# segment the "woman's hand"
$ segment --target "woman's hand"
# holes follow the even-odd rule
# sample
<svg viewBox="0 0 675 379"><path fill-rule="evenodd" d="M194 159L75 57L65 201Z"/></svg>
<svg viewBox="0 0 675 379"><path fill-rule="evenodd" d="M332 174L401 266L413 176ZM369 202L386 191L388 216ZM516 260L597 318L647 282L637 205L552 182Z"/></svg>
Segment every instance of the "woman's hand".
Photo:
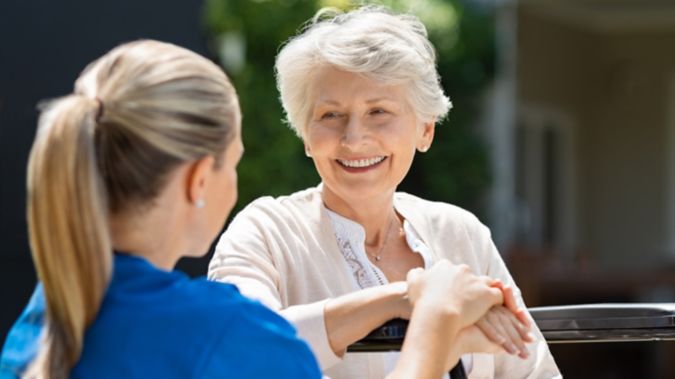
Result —
<svg viewBox="0 0 675 379"><path fill-rule="evenodd" d="M483 335L493 343L502 347L507 353L526 359L529 355L528 351L525 344L533 341L532 337L529 333L529 325L525 325L509 310L503 306L494 306L474 325L481 331Z"/></svg>
<svg viewBox="0 0 675 379"><path fill-rule="evenodd" d="M484 337L480 330L469 328L460 344L458 337L467 326L471 326L493 306L504 302L502 290L493 284L493 280L472 274L466 265L454 265L446 260L441 260L428 270L416 269L410 271L407 278L408 288L408 299L413 306L412 315L401 351L401 356L394 371L389 378L439 378L457 363L464 349L471 350L489 348L502 349Z"/></svg>
<svg viewBox="0 0 675 379"><path fill-rule="evenodd" d="M530 325L530 320L527 313L525 309L519 307L512 287L508 285L504 285L499 279L495 279L491 285L497 288L501 289L504 299L503 306L512 312L524 326L526 326L529 331Z"/></svg>
<svg viewBox="0 0 675 379"><path fill-rule="evenodd" d="M446 260L441 260L428 270L414 269L408 273L408 300L416 308L422 303L427 309L458 315L460 322L460 327L463 328L476 322L494 305L501 304L504 300L501 288L490 278L477 276L471 273L467 265L454 265Z"/></svg>
<svg viewBox="0 0 675 379"><path fill-rule="evenodd" d="M525 343L533 342L533 338L529 333L531 324L526 311L518 306L512 287L502 284L500 280L495 280L491 285L496 288L500 288L504 298L504 305L492 307L475 325L482 331L485 336L493 342L503 347L506 352L520 357L526 359L529 355L527 348L526 350Z"/></svg>

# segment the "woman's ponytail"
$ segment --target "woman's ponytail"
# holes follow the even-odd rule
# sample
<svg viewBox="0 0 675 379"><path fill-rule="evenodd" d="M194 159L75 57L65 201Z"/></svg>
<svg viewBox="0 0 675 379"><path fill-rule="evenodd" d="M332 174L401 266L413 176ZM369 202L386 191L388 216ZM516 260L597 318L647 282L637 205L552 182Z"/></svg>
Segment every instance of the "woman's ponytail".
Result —
<svg viewBox="0 0 675 379"><path fill-rule="evenodd" d="M47 301L47 323L44 333L43 348L26 373L26 377L66 379L80 357L85 329L95 319L111 276L112 264L112 251L108 223L107 195L98 169L95 143L96 119L101 109L100 101L79 95L71 95L51 102L41 116L35 141L30 154L27 179L27 214L32 252L39 279L42 283Z"/></svg>

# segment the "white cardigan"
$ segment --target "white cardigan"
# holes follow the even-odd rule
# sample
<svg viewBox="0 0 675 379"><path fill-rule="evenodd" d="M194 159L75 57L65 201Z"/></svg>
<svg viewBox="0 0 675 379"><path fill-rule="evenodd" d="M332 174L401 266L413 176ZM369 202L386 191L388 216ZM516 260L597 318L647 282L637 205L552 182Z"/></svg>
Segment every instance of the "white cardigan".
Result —
<svg viewBox="0 0 675 379"><path fill-rule="evenodd" d="M333 227L321 198L320 186L279 198L265 197L257 199L236 216L218 242L214 256L209 266L209 279L236 284L244 295L258 300L281 314L296 326L299 336L308 342L326 375L334 379L383 378L385 374L382 353L349 353L342 359L336 356L330 347L324 323L323 312L325 300L354 291L353 276L337 245ZM455 263L466 263L474 273L500 279L514 288L518 301L524 306L521 296L491 239L489 230L471 213L450 204L427 201L405 193L395 193L393 206L409 223L438 259L445 258ZM497 378L560 378L558 369L540 332L535 326L533 331L537 341L528 345L530 357L526 360L507 355L474 354L470 379Z"/></svg>

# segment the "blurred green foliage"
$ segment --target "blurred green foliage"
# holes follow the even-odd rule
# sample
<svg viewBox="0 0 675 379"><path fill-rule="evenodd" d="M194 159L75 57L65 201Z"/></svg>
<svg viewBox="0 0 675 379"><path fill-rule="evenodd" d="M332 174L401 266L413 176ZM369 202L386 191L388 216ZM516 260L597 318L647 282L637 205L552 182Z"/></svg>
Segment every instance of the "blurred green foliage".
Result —
<svg viewBox="0 0 675 379"><path fill-rule="evenodd" d="M331 6L348 10L362 3L344 0L206 0L204 18L212 49L232 79L238 91L243 112L243 136L246 152L239 168L239 207L262 195L283 195L318 184L320 180L310 159L305 157L302 143L284 123L273 72L274 59L282 43L299 31L304 23L322 7ZM480 92L494 75L494 25L491 10L461 0L390 0L377 2L395 10L416 14L427 26L430 39L437 49L439 70L443 86L455 105L448 118L438 125L434 144L427 154L418 154L411 170L399 189L430 199L450 202L476 211L489 183L488 166L485 147L472 129L478 110Z"/></svg>

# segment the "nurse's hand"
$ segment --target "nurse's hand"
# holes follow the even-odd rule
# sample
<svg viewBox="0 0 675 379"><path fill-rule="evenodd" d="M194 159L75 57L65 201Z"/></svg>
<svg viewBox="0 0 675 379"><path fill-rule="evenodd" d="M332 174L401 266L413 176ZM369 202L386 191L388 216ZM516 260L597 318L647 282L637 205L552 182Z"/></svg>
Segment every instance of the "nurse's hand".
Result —
<svg viewBox="0 0 675 379"><path fill-rule="evenodd" d="M474 324L494 305L502 304L504 300L502 290L494 284L495 281L487 277L477 276L471 273L469 267L465 265L455 265L446 260L441 260L428 270L414 269L409 272L407 277L408 287L408 298L411 304L416 308L421 305L425 308L448 314L457 314L461 328Z"/></svg>
<svg viewBox="0 0 675 379"><path fill-rule="evenodd" d="M457 337L455 345L457 350L456 354L459 356L470 353L483 353L494 354L507 352L502 345L496 343L486 336L481 329L474 325L471 325L461 330Z"/></svg>

